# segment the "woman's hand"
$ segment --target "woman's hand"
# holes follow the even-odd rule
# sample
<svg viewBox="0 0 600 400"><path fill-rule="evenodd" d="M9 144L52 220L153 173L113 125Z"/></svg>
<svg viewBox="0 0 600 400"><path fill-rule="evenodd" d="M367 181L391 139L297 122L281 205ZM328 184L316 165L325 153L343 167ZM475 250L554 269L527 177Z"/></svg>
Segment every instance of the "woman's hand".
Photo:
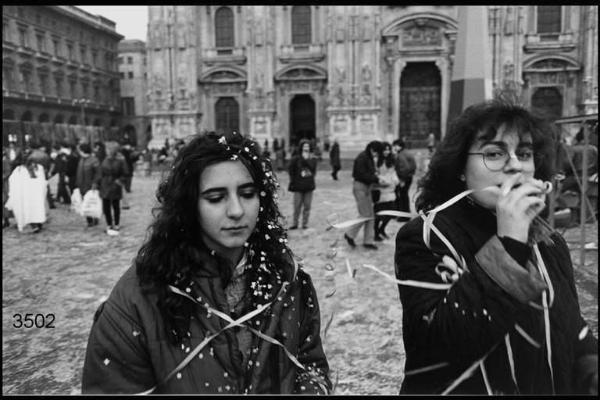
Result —
<svg viewBox="0 0 600 400"><path fill-rule="evenodd" d="M496 205L497 225L497 233L499 237L510 237L523 243L527 243L529 227L532 221L545 207L545 196L546 190L544 182L530 178L523 179L523 174L519 173L512 176L501 185L499 193L498 201Z"/></svg>

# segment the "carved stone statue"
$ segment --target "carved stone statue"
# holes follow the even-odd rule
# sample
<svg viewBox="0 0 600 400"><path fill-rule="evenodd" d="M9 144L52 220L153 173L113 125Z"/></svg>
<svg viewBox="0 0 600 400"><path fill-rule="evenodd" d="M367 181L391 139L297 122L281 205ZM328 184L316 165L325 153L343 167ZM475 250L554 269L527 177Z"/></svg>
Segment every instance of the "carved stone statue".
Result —
<svg viewBox="0 0 600 400"><path fill-rule="evenodd" d="M514 10L512 6L507 6L506 9L506 14L505 18L504 31L505 35L511 35L514 31Z"/></svg>
<svg viewBox="0 0 600 400"><path fill-rule="evenodd" d="M338 66L337 68L336 66L336 71L338 79L338 82L344 82L346 78L346 74L345 69L343 66Z"/></svg>
<svg viewBox="0 0 600 400"><path fill-rule="evenodd" d="M187 37L186 28L184 24L178 24L176 29L177 43L177 47L180 48L186 48L187 46Z"/></svg>
<svg viewBox="0 0 600 400"><path fill-rule="evenodd" d="M368 64L364 64L362 67L362 81L364 82L368 82L370 81L372 76L370 67Z"/></svg>

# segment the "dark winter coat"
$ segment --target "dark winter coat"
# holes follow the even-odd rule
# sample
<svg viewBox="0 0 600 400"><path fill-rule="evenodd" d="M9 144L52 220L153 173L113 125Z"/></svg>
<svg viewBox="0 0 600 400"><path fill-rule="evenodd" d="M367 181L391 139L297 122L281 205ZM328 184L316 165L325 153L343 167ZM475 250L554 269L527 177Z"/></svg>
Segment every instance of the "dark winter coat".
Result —
<svg viewBox="0 0 600 400"><path fill-rule="evenodd" d="M331 148L329 153L330 161L331 166L334 167L338 168L341 166L340 155L340 148L338 143L334 142Z"/></svg>
<svg viewBox="0 0 600 400"><path fill-rule="evenodd" d="M127 177L128 169L124 157L120 156L114 157L107 157L102 161L100 169L101 173L100 186L100 197L103 199L114 200L121 199L123 190L124 178Z"/></svg>
<svg viewBox="0 0 600 400"><path fill-rule="evenodd" d="M354 161L353 166L353 174L352 172L353 179L366 185L378 183L378 178L376 174L376 170L375 165L373 159L366 150L358 154Z"/></svg>
<svg viewBox="0 0 600 400"><path fill-rule="evenodd" d="M397 155L395 163L395 168L398 178L405 181L412 177L415 173L416 169L416 162L414 156L405 150L401 150Z"/></svg>
<svg viewBox="0 0 600 400"><path fill-rule="evenodd" d="M76 187L79 188L80 192L82 196L89 190L91 189L93 184L99 185L100 181L100 163L94 155L89 155L91 156L85 158L81 157L78 165L76 177Z"/></svg>
<svg viewBox="0 0 600 400"><path fill-rule="evenodd" d="M252 334L250 357L245 371L240 362L237 337L230 328L219 334L181 370L179 377L174 376L156 389L153 393L202 394L221 393L225 394L244 393L319 393L323 394L322 385L328 393L332 389L328 376L329 367L320 340L320 314L315 289L308 274L291 266L278 283L273 279L273 303L262 313L249 320L248 324L266 335L279 341L307 370L302 370L293 363L281 347ZM174 345L168 340L164 327L164 320L157 306L156 292L141 289L135 270L132 266L121 278L106 301L96 312L87 348L83 372L82 393L140 393L154 387L170 373L208 336L224 328L228 323L199 305L189 302L194 311L185 345ZM230 316L228 303L219 269L223 267L213 257L203 255L203 266L198 269L189 290L182 288L194 298L200 298L214 308Z"/></svg>
<svg viewBox="0 0 600 400"><path fill-rule="evenodd" d="M442 393L466 370L491 350L484 363L489 383L494 393L546 394L552 391L550 372L547 362L543 311L529 306L529 301L542 305L541 294L546 285L533 263L533 252L529 246L516 241L500 240L496 235L496 218L491 212L465 199L438 213L433 223L464 258L468 268L447 290L436 290L400 285L399 290L403 311L403 334L406 353L405 376L400 393ZM552 363L556 394L582 393L582 382L597 365L597 340L590 332L581 341L578 337L586 325L580 313L569 250L563 238L552 230L550 245L540 241L538 245L554 290L554 302L550 309ZM403 226L397 234L395 260L397 279L443 283L435 269L443 256L452 254L433 232L430 251L423 242L422 219L416 218ZM471 376L449 393L485 394L486 388L481 368L477 368ZM518 389L513 382L505 338L509 332ZM516 331L516 323L541 346L537 349ZM434 369L424 372L417 370L436 365Z"/></svg>
<svg viewBox="0 0 600 400"><path fill-rule="evenodd" d="M125 159L128 169L127 177L132 177L134 172L135 167L135 163L139 160L140 156L136 151L132 149L122 148L120 151Z"/></svg>
<svg viewBox="0 0 600 400"><path fill-rule="evenodd" d="M292 192L307 192L315 190L315 179L317 164L317 160L313 158L305 159L301 156L297 156L291 159L288 169L290 180L288 190Z"/></svg>

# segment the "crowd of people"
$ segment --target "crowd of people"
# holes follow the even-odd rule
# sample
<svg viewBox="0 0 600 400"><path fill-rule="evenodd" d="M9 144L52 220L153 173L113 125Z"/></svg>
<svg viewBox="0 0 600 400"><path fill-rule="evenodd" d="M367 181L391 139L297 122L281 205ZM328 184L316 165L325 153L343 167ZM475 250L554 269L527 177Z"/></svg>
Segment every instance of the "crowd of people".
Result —
<svg viewBox="0 0 600 400"><path fill-rule="evenodd" d="M127 193L131 193L131 184L136 163L140 156L128 142L122 145L114 141L88 143L83 141L77 145L59 143L52 147L47 147L34 140L30 140L24 148L19 148L13 141L3 151L3 228L9 227L13 218L20 233L30 228L31 233L40 233L48 219L49 210L57 208L57 203L70 207L75 192L85 199L87 193L91 190L97 191L102 204L101 209L106 221L106 234L114 236L119 235L121 203ZM99 216L84 215L88 227L99 225ZM57 176L56 197L49 183L54 176ZM129 204L125 203L123 208L129 208Z"/></svg>

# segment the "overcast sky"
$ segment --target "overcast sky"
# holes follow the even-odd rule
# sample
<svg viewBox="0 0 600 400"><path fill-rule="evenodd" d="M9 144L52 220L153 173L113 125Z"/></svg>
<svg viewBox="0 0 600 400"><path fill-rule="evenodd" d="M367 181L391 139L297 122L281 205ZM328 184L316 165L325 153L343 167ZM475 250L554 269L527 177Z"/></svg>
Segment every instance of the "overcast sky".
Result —
<svg viewBox="0 0 600 400"><path fill-rule="evenodd" d="M76 6L94 15L100 15L109 19L116 23L116 31L120 34L125 36L125 39L138 39L143 41L147 41L147 36L148 6Z"/></svg>

